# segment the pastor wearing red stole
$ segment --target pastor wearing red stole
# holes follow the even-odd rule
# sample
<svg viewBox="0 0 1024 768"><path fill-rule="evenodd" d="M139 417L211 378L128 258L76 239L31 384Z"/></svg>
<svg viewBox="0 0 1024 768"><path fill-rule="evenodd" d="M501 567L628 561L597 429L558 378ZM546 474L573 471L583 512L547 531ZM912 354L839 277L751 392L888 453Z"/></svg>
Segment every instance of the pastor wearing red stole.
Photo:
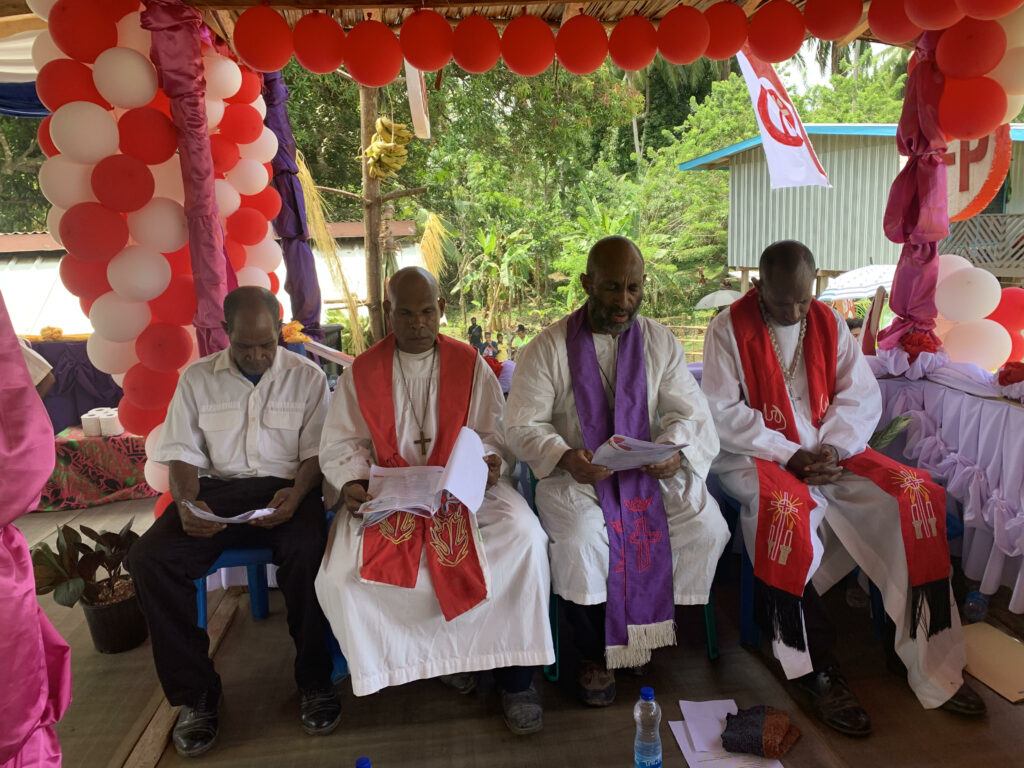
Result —
<svg viewBox="0 0 1024 768"><path fill-rule="evenodd" d="M765 249L754 289L718 317L708 329L702 385L711 407L723 448L714 468L726 492L741 504L744 541L755 566L755 619L771 640L785 672L809 696L820 718L838 731L858 737L870 733L871 721L842 678L832 651L835 634L818 596L857 566L880 588L888 617L890 668L906 667L908 681L925 708L941 707L962 714L983 714L984 703L963 681L964 655L962 633L948 583L950 564L945 532L945 492L924 472L900 464L866 447L881 414L880 391L843 320L811 296L816 269L811 252L801 244L787 240Z"/></svg>

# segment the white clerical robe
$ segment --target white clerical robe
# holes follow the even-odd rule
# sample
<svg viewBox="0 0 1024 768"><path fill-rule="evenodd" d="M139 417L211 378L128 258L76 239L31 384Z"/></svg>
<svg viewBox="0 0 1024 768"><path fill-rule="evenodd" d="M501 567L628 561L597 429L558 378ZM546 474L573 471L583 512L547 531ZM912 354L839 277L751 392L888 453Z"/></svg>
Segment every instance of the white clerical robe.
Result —
<svg viewBox="0 0 1024 768"><path fill-rule="evenodd" d="M728 309L713 320L706 334L702 382L721 441L722 451L713 467L725 491L740 503L742 531L747 551L753 562L758 509L758 483L754 457L785 465L798 449L816 451L826 444L838 449L841 459L863 452L877 425L882 408L879 386L845 322L837 314L838 340L835 397L819 429L812 424L805 362L801 354L789 398L800 438L799 445L765 424L761 412L747 406L744 375ZM910 587L897 501L866 479L847 471L837 483L810 488L817 505L811 516L813 561L808 575L821 595L857 565L881 591L886 611L896 624L896 652L908 668L908 680L923 706L933 709L946 701L960 688L965 658L961 627L955 603L952 608L953 627L930 638L922 628L915 639L910 637ZM810 656L775 641L774 650L790 680L812 671ZM799 325L773 325L785 370L792 364L799 340Z"/></svg>
<svg viewBox="0 0 1024 768"><path fill-rule="evenodd" d="M367 695L389 686L442 675L515 666L535 666L553 663L554 656L549 618L550 573L546 552L547 539L535 515L505 477L509 458L502 435L503 397L497 380L482 359L478 357L467 424L479 434L487 452L503 457L502 479L488 491L476 517L477 543L488 580L488 599L450 622L443 620L423 554L415 588L409 589L365 582L360 579L360 520L343 509L338 512L316 582L317 596L347 660L355 696ZM326 480L337 490L352 480L367 479L375 457L370 434L361 414L352 375L347 371L339 380L323 432L319 458ZM399 451L411 467L428 463L415 441L421 431L416 418L430 389L422 431L431 438L437 433L438 370L431 375L431 352L415 355L398 352L393 371L393 395ZM400 373L404 369L408 395Z"/></svg>
<svg viewBox="0 0 1024 768"><path fill-rule="evenodd" d="M506 429L509 445L519 458L529 464L537 478L536 501L542 523L550 538L552 582L555 593L576 604L587 605L606 602L609 546L605 520L593 486L578 484L570 474L556 466L566 450L585 448L576 409L566 349L566 319L562 319L537 337L517 355L517 366L506 410ZM607 396L611 403L616 376L646 375L652 440L659 443L686 444L684 468L674 476L660 482L673 556L674 603L679 604L706 604L718 560L729 539L728 527L714 499L708 494L704 481L720 445L705 399L687 366L682 346L666 327L640 316L635 320L644 336L645 371L616 371L617 340L610 335L594 334L595 350Z"/></svg>

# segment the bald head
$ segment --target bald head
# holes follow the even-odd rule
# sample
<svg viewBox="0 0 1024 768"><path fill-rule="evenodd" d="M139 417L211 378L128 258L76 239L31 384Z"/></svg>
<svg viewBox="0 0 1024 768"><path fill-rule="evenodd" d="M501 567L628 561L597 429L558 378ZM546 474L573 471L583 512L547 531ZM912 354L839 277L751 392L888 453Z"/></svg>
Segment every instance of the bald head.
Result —
<svg viewBox="0 0 1024 768"><path fill-rule="evenodd" d="M644 262L639 249L630 239L619 236L611 236L599 240L589 251L587 263L587 272L581 276L581 282L588 296L588 317L593 332L617 336L630 328L643 300Z"/></svg>
<svg viewBox="0 0 1024 768"><path fill-rule="evenodd" d="M398 347L402 351L412 353L425 352L434 346L439 329L440 319L445 307L436 278L428 271L419 267L407 267L396 272L389 281L387 291L388 297L384 303L384 312L388 314Z"/></svg>
<svg viewBox="0 0 1024 768"><path fill-rule="evenodd" d="M815 275L816 267L814 256L807 246L795 240L782 240L768 246L761 255L759 261L759 272L761 281L771 281L775 278L782 280L790 280L797 276Z"/></svg>
<svg viewBox="0 0 1024 768"><path fill-rule="evenodd" d="M774 243L765 249L759 260L759 279L753 282L760 294L762 305L769 316L779 325L793 325L802 321L806 316L813 298L813 284L817 270L813 255L808 247L793 239Z"/></svg>
<svg viewBox="0 0 1024 768"><path fill-rule="evenodd" d="M257 286L243 286L229 293L224 300L224 328L229 337L231 358L240 371L249 375L262 375L272 364L277 351L280 328L280 303L270 291Z"/></svg>
<svg viewBox="0 0 1024 768"><path fill-rule="evenodd" d="M640 265L641 274L643 270L643 258L639 249L633 241L623 236L610 236L601 239L593 245L588 254L587 265L587 274L593 277L595 270L604 269L614 269L624 266Z"/></svg>

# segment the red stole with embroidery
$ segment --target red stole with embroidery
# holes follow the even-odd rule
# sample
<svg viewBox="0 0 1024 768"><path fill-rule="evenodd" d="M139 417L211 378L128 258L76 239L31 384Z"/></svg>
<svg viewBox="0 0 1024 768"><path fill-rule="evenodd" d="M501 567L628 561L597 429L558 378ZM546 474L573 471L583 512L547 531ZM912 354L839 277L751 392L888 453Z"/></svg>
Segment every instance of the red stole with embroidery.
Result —
<svg viewBox="0 0 1024 768"><path fill-rule="evenodd" d="M487 585L476 544L474 529L469 511L457 499L446 495L438 512L430 519L399 511L377 525L363 530L360 576L367 581L407 588L415 587L422 553L426 542L427 565L444 618L450 621L487 599ZM399 452L393 395L393 372L396 344L394 336L390 335L354 360L352 370L360 411L371 434L378 465L388 467L410 466ZM461 428L466 425L472 393L477 354L472 347L439 334L438 339L438 415L432 450L427 463L434 466L445 466Z"/></svg>
<svg viewBox="0 0 1024 768"><path fill-rule="evenodd" d="M815 505L808 486L775 462L757 459L760 504L755 543L756 617L760 626L774 638L793 648L806 650L800 602L813 558L810 512ZM845 469L866 478L897 500L913 595L913 620L910 632L914 637L926 602L929 607L928 636L951 626L948 589L949 557L945 531L945 491L920 470L904 466L870 449L841 463ZM760 411L767 426L783 433L790 441L799 444L800 439L780 363L776 357L760 308L758 293L753 289L729 309L741 361L750 406ZM809 310L803 350L813 426L819 429L835 395L838 331L832 310L815 300Z"/></svg>

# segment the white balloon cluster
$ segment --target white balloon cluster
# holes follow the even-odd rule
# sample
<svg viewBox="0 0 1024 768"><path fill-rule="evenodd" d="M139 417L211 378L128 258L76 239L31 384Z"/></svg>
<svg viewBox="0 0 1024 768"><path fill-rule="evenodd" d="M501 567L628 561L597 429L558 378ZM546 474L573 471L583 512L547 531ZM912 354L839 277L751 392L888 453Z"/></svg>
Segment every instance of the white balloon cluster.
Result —
<svg viewBox="0 0 1024 768"><path fill-rule="evenodd" d="M1013 121L1024 107L1024 7L997 20L1006 33L1007 49L1000 63L988 76L997 81L1006 90L1008 106L1004 122L1008 123Z"/></svg>
<svg viewBox="0 0 1024 768"><path fill-rule="evenodd" d="M992 372L1004 364L1011 354L1012 341L1008 331L1000 324L987 318L1000 303L1002 289L997 278L988 271L974 267L968 260L952 253L939 256L939 274L935 297L935 303L938 310L936 333L943 342L945 350L952 361L975 364Z"/></svg>

